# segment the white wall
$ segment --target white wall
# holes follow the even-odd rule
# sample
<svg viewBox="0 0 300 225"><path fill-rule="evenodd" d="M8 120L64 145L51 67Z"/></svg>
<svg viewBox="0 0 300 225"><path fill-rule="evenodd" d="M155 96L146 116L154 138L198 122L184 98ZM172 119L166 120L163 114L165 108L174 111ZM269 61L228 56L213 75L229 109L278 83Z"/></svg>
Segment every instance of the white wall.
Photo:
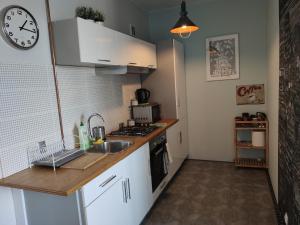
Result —
<svg viewBox="0 0 300 225"><path fill-rule="evenodd" d="M105 20L104 24L106 26L124 33L129 34L129 24L133 24L136 28L136 37L146 40L150 39L149 38L148 16L128 0L50 0L51 16L53 20L57 20L69 18L73 18L75 15L75 11L76 7L81 6L90 6L103 12L105 16Z"/></svg>
<svg viewBox="0 0 300 225"><path fill-rule="evenodd" d="M3 170L0 174L0 178L8 176L28 167L26 150L28 146L34 145L39 141L44 140L48 143L61 140L60 133L51 61L45 6L45 0L0 0L0 9L9 5L15 4L20 5L29 10L37 19L40 30L40 40L34 48L28 51L17 50L7 45L0 36L0 116L1 122L0 137L0 156ZM139 87L139 79L135 77L96 77L94 69L71 67L58 74L60 86L64 88L62 105L66 110L64 116L64 125L69 124L74 125L80 118L82 111L73 110L78 103L76 100L78 91L87 91L89 81L94 82L94 91L91 95L96 107L85 107L85 116L96 110L106 115L108 124L114 121L113 126L116 126L117 121L124 121L128 115L127 107L135 89ZM107 20L107 25L122 32L129 33L129 23L136 24L138 36L147 40L148 34L148 22L147 17L127 0L115 0L109 1L95 0L91 2L91 6L103 7ZM20 196L12 195L13 190L6 188L0 188L0 225L19 225L24 224L21 220L24 215L18 214L23 209L13 202L19 203ZM53 18L73 17L76 5L88 5L87 1L50 0ZM84 86L79 85L77 89L68 89L68 85L87 79L90 74L91 78ZM69 79L67 75L76 75ZM93 106L93 102L89 102L89 106Z"/></svg>
<svg viewBox="0 0 300 225"><path fill-rule="evenodd" d="M13 48L9 45L0 37L0 101L1 105L0 114L1 125L0 134L0 153L2 173L0 175L5 177L17 172L28 167L27 154L27 147L32 146L39 141L44 140L48 143L58 140L60 137L55 92L51 62L47 24L44 1L40 0L29 0L25 1L15 0L0 0L0 9L13 4L22 6L29 10L35 17L39 26L40 32L40 37L38 42L34 48L26 51ZM19 225L23 224L21 220L22 214L22 203L16 199L12 189L0 187L0 225Z"/></svg>
<svg viewBox="0 0 300 225"><path fill-rule="evenodd" d="M268 69L267 84L267 100L268 106L267 110L269 118L270 126L269 124L270 133L270 137L269 141L270 147L270 164L269 171L274 191L278 200L278 139L279 101L279 0L268 0L268 4L267 43Z"/></svg>
<svg viewBox="0 0 300 225"><path fill-rule="evenodd" d="M237 106L235 94L236 85L241 84L265 84L266 82L266 12L266 0L228 0L226 1L217 1L206 3L189 3L187 7L190 17L196 24L200 26L200 30L192 34L189 39L184 40L185 50L185 64L186 68L189 138L189 142L190 158L197 159L228 161L232 161L234 157L233 134L233 126L234 117L244 112L249 112L254 113L258 111L266 111L266 105ZM240 80L206 82L206 73L205 42L205 38L234 33L238 33L240 40ZM156 11L150 14L150 30L151 38L155 41L174 37L169 32L169 28L173 26L178 17L179 8Z"/></svg>

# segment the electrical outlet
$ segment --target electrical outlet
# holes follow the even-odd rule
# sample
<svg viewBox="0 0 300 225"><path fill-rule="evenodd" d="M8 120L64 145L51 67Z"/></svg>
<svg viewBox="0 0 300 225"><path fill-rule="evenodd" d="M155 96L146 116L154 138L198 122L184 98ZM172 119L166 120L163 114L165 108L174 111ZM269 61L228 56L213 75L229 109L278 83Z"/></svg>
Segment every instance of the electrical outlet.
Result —
<svg viewBox="0 0 300 225"><path fill-rule="evenodd" d="M38 144L39 150L41 154L46 153L47 150L46 143L45 141L42 141L38 142Z"/></svg>
<svg viewBox="0 0 300 225"><path fill-rule="evenodd" d="M287 211L284 215L284 217L285 225L288 225L288 216Z"/></svg>

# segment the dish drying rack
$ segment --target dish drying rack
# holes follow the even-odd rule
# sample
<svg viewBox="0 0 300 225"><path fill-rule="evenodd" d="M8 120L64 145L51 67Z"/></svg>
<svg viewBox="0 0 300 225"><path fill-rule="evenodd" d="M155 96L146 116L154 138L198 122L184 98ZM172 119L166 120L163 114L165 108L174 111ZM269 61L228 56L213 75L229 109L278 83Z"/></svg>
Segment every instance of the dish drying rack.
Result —
<svg viewBox="0 0 300 225"><path fill-rule="evenodd" d="M39 142L38 146L32 147L27 149L28 161L29 167L32 168L32 166L40 166L53 167L54 172L58 167L59 167L65 164L70 161L75 159L85 154L85 151L76 148L74 149L67 149L65 146L63 141L47 145L46 144L45 142Z"/></svg>

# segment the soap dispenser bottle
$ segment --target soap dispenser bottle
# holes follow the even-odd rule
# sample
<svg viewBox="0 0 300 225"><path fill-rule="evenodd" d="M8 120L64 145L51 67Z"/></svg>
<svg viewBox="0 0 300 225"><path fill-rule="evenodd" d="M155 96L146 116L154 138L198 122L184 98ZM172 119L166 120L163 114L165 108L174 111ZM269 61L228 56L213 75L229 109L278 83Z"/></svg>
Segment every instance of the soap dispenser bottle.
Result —
<svg viewBox="0 0 300 225"><path fill-rule="evenodd" d="M90 148L90 142L86 126L85 125L82 121L80 124L79 131L80 148L82 150L86 150Z"/></svg>

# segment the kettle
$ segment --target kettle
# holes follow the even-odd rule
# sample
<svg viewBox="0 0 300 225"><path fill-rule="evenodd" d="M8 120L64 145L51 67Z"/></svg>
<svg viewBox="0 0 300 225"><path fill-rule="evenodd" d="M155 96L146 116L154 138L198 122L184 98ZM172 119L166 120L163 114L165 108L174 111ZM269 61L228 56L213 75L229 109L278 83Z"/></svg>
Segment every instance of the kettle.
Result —
<svg viewBox="0 0 300 225"><path fill-rule="evenodd" d="M140 104L148 103L148 101L150 97L150 91L146 89L140 88L142 89L137 89L135 93L136 97L136 100L137 98L139 104Z"/></svg>

